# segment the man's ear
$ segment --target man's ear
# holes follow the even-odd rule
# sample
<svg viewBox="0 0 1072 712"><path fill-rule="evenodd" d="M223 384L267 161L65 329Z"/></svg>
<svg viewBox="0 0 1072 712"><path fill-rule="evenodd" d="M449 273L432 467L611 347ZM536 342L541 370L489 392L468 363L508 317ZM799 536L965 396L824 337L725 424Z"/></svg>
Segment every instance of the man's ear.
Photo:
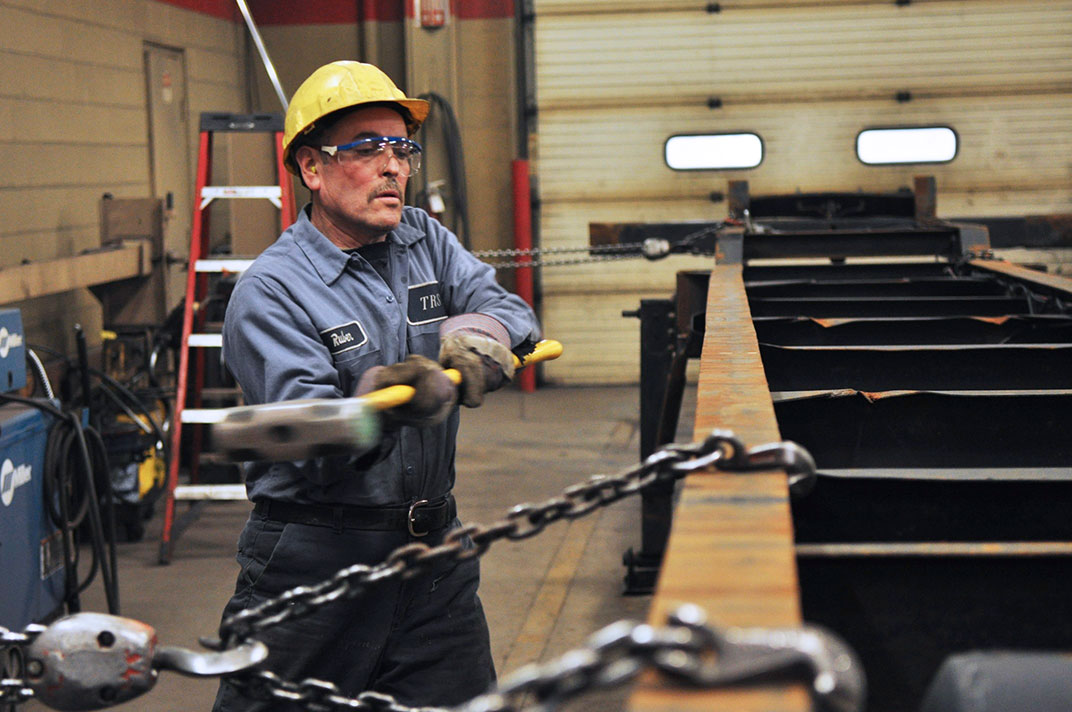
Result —
<svg viewBox="0 0 1072 712"><path fill-rule="evenodd" d="M311 147L307 146L301 146L295 154L295 160L300 170L302 179L306 186L311 190L315 190L319 189L320 183L320 171L321 165L320 158L317 151Z"/></svg>

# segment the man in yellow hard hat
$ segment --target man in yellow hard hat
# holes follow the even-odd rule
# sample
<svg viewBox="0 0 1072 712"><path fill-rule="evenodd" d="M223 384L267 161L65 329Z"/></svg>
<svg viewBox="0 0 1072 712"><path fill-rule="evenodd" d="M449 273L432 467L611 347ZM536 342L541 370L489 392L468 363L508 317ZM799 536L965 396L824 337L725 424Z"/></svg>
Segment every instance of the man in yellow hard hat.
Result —
<svg viewBox="0 0 1072 712"><path fill-rule="evenodd" d="M413 385L417 394L407 406L391 411L378 449L358 455L330 454L294 462L253 463L247 470L247 492L255 507L239 539L240 575L223 620L299 586L318 583L355 564L376 566L397 548L418 541L435 547L458 522L452 490L459 401L468 406L479 406L486 391L499 387L513 376L513 353L539 338L539 326L530 308L496 283L493 270L470 255L448 230L422 210L403 205L407 180L420 167L421 147L411 138L429 113L427 102L406 97L378 67L342 60L317 69L294 94L285 118L285 163L309 188L313 198L296 220L241 276L228 303L223 332L223 357L250 404L307 398L346 397L399 383ZM486 622L477 593L479 565L475 559L438 562L410 581L396 575L354 598L316 604L314 613L264 628L255 636L269 645L268 669L285 680L324 679L349 698L367 689L388 694L404 705L455 705L482 693L495 681ZM221 711L279 709L278 701L253 702L235 685L223 683L214 708ZM464 376L457 389L442 371L456 367Z"/></svg>

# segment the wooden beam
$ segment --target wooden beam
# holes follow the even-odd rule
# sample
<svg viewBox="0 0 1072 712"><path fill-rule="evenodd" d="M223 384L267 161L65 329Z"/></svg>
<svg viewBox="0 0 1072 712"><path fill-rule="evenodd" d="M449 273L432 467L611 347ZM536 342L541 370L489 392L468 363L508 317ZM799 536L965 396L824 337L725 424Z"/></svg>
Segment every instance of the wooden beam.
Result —
<svg viewBox="0 0 1072 712"><path fill-rule="evenodd" d="M149 275L151 271L149 243L142 241L128 241L115 248L106 248L79 255L18 265L0 269L0 304L24 300L114 281Z"/></svg>
<svg viewBox="0 0 1072 712"><path fill-rule="evenodd" d="M782 472L739 474L710 472L690 476L683 482L649 620L654 625L664 625L667 614L686 601L706 609L711 624L719 626L793 626L802 623L786 475ZM742 279L742 271L739 265L714 266L709 286L704 343L701 357L694 436L699 441L715 428L731 429L749 447L780 439ZM675 710L801 712L812 708L804 685L772 684L746 688L706 691L687 689L651 674L643 676L630 700L630 709L648 712Z"/></svg>

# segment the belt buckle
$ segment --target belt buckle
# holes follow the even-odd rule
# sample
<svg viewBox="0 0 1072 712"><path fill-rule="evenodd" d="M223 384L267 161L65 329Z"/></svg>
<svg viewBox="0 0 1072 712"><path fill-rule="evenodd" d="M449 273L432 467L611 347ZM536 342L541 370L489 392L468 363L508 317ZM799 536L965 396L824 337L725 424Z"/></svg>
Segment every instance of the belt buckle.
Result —
<svg viewBox="0 0 1072 712"><path fill-rule="evenodd" d="M422 499L412 503L409 508L407 518L407 527L410 535L414 537L425 537L429 532L427 531L419 532L414 530L415 518L415 513L418 507L429 504L429 501Z"/></svg>

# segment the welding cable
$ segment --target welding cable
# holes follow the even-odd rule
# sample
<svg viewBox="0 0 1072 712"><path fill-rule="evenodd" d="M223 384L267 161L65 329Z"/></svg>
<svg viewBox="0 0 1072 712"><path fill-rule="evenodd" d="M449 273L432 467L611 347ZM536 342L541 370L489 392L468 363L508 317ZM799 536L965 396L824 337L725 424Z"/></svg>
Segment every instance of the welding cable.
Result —
<svg viewBox="0 0 1072 712"><path fill-rule="evenodd" d="M469 228L468 203L463 145L459 123L452 106L443 96L433 92L427 92L418 97L434 105L442 119L444 146L447 154L450 191L450 201L453 207L453 218L451 228L466 249L471 251ZM427 163L427 150L424 157ZM423 138L424 127L421 132Z"/></svg>
<svg viewBox="0 0 1072 712"><path fill-rule="evenodd" d="M166 462L168 445L168 439L165 435L160 425L143 401L128 388L113 377L90 366L89 373L101 381L100 385L105 387L102 391L115 403L144 431L146 422L158 441ZM42 346L32 346L65 362L69 369L72 361L60 352ZM129 408L125 407L116 396L120 397L125 400ZM141 413L145 417L135 416L135 410Z"/></svg>
<svg viewBox="0 0 1072 712"><path fill-rule="evenodd" d="M32 365L38 381L42 386L45 393L45 397L51 400L55 397L53 389L49 378L42 362L35 352L32 348L27 348L26 351L27 358Z"/></svg>
<svg viewBox="0 0 1072 712"><path fill-rule="evenodd" d="M110 552L105 550L105 533L100 514L95 480L102 478L108 482L109 472L104 444L96 430L83 428L79 414L65 412L48 401L0 393L0 402L16 402L42 411L56 418L46 449L44 482L46 502L54 503L58 500L59 512L55 514L49 506L50 516L61 521L57 524L61 531L66 573L66 602L70 611L75 612L79 609L78 594L86 589L100 568L109 613L117 615L119 611L117 564L114 535L115 530L113 513ZM92 556L90 572L80 585L77 581L78 553L71 534L88 514ZM72 516L68 508L67 476L70 471L82 471L84 495L78 499L77 508L81 510L84 502L85 511ZM110 512L115 510L107 504L113 501L109 496L105 501ZM86 432L91 432L88 442L93 442L92 450L87 442Z"/></svg>

